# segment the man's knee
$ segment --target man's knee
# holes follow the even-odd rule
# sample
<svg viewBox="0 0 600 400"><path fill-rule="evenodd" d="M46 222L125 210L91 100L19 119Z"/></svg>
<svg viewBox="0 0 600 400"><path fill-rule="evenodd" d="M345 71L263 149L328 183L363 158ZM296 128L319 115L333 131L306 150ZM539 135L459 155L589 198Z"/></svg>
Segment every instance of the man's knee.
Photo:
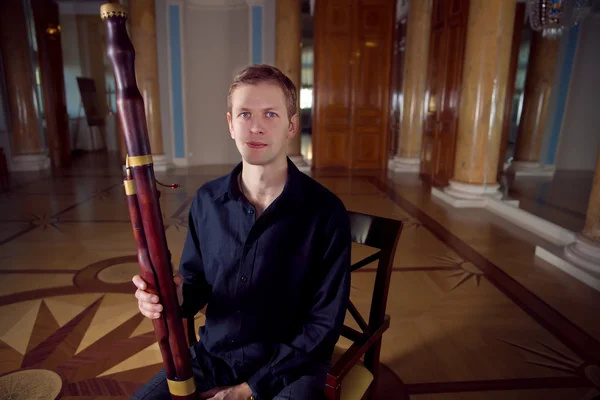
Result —
<svg viewBox="0 0 600 400"><path fill-rule="evenodd" d="M275 400L319 400L324 399L325 384L325 380L320 377L310 376L303 376L285 387L275 398Z"/></svg>
<svg viewBox="0 0 600 400"><path fill-rule="evenodd" d="M161 400L166 398L170 395L166 378L166 373L164 369L162 369L147 382L132 396L130 400Z"/></svg>

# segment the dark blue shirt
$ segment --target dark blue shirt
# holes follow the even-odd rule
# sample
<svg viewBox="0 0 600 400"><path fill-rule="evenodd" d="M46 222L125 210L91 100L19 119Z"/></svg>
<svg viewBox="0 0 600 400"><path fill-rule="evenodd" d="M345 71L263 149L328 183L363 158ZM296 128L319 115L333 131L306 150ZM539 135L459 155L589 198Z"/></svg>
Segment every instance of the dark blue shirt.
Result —
<svg viewBox="0 0 600 400"><path fill-rule="evenodd" d="M237 179L242 170L241 162L229 175L208 182L199 189L192 203L189 215L189 228L179 270L184 278L184 315L194 315L207 304L206 323L200 330L200 346L217 370L221 364L233 373L235 380L247 382L260 399L270 399L286 386L301 376L314 373L316 367L329 362L343 323L349 296L351 236L348 214L341 200L324 187L302 172L288 158L288 176L283 191L256 220L254 208L240 191Z"/></svg>

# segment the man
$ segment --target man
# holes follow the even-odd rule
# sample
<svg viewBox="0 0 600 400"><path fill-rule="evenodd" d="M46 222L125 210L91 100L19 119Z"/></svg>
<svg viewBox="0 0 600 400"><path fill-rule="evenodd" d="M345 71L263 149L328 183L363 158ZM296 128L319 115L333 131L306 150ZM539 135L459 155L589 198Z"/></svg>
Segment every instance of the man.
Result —
<svg viewBox="0 0 600 400"><path fill-rule="evenodd" d="M200 330L200 342L191 349L195 381L202 398L217 400L279 399L310 400L322 398L331 355L344 321L350 288L350 260L351 238L348 216L343 204L336 196L296 168L286 155L288 142L296 133L299 118L296 107L296 88L290 80L276 68L265 65L254 65L243 70L234 80L229 90L227 119L230 133L243 159L229 175L207 182L197 192L189 211L189 228L176 281L183 315L193 316L206 305L206 323ZM150 318L158 318L162 309L157 298L144 291L146 287L140 276L133 277L141 313ZM135 399L169 398L165 374L161 371L136 394Z"/></svg>

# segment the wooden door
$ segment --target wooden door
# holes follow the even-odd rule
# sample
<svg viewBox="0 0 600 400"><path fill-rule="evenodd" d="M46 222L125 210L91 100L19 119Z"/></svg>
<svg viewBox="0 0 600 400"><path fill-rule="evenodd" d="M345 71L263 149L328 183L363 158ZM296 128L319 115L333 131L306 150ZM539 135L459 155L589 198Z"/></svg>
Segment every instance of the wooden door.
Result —
<svg viewBox="0 0 600 400"><path fill-rule="evenodd" d="M370 168L385 168L387 161L387 127L389 103L388 99L391 57L391 46L395 3L390 0L360 0L349 2L345 0L331 0L316 3L315 18L315 109L313 140L314 164L316 168L340 167L361 169Z"/></svg>
<svg viewBox="0 0 600 400"><path fill-rule="evenodd" d="M388 141L388 158L394 157L398 150L398 140L400 132L402 112L400 99L403 92L403 84L406 50L407 21L407 17L403 16L400 20L396 21L394 28L394 37L392 46L393 50L391 66L389 100Z"/></svg>
<svg viewBox="0 0 600 400"><path fill-rule="evenodd" d="M68 120L65 89L60 26L58 5L52 0L32 0L31 4L34 18L43 96L44 114L51 163L53 167L61 167L69 165L71 161Z"/></svg>
<svg viewBox="0 0 600 400"><path fill-rule="evenodd" d="M315 110L313 122L313 153L315 167L350 167L350 138L352 118L352 92L353 70L352 66L353 28L353 8L349 7L346 0L331 0L324 2L317 2L315 7L314 74L314 88Z"/></svg>
<svg viewBox="0 0 600 400"><path fill-rule="evenodd" d="M355 82L353 93L353 123L354 127L351 144L353 151L351 167L361 169L385 168L387 161L387 127L389 103L389 89L391 62L393 28L395 5L393 1L387 0L358 0L355 9L357 25L356 29L357 41L356 47L358 51L356 55Z"/></svg>
<svg viewBox="0 0 600 400"><path fill-rule="evenodd" d="M433 0L432 21L426 100L426 111L423 135L421 174L436 186L446 186L454 171L454 161L463 69L464 55L468 17L469 0Z"/></svg>

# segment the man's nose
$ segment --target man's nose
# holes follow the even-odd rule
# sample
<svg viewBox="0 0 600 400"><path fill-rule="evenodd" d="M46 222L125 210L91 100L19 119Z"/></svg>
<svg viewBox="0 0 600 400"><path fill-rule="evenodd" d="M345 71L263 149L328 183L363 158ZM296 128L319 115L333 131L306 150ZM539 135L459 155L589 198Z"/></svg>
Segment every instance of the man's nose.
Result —
<svg viewBox="0 0 600 400"><path fill-rule="evenodd" d="M259 119L255 118L253 118L252 121L250 128L250 132L254 134L263 134L264 132L263 126L262 125Z"/></svg>

